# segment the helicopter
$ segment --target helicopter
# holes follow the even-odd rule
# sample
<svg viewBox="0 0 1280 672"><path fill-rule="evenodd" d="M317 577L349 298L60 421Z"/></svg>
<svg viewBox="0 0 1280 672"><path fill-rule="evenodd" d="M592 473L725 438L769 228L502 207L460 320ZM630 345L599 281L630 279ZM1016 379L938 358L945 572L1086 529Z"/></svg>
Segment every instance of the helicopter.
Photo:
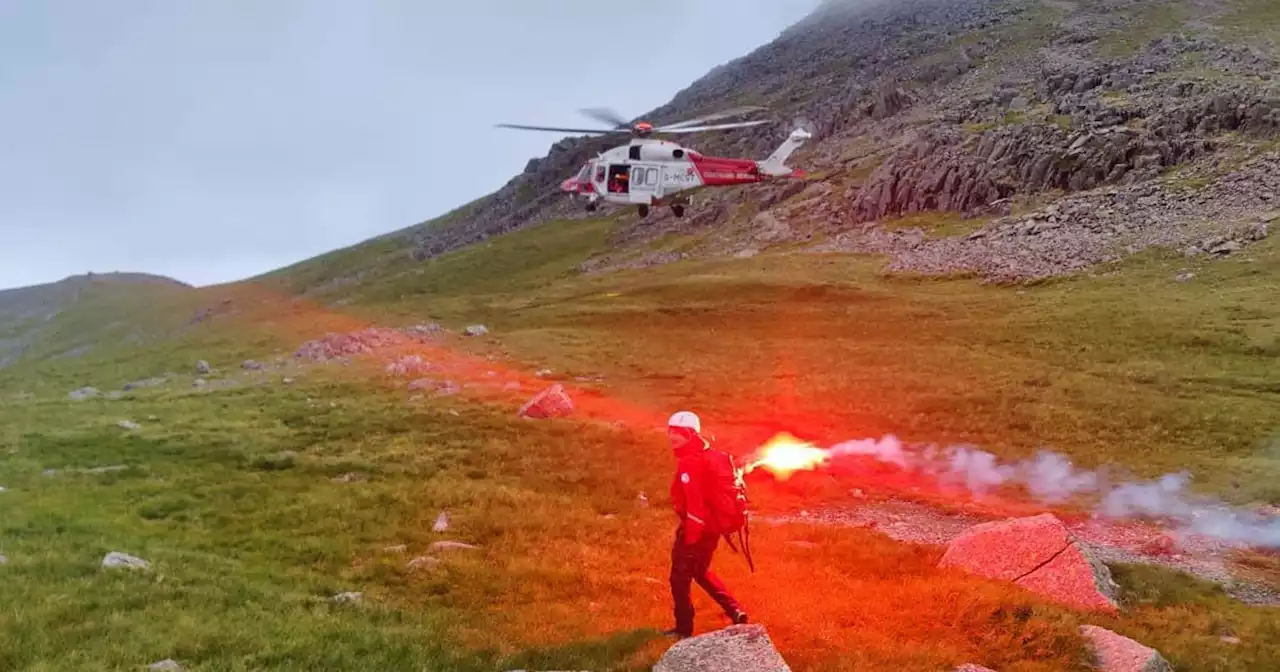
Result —
<svg viewBox="0 0 1280 672"><path fill-rule="evenodd" d="M787 167L785 161L813 135L802 120L781 145L764 160L707 156L689 147L671 141L652 138L656 134L683 134L755 126L772 122L765 120L706 125L711 122L767 109L755 106L743 106L659 127L642 120L630 123L606 108L583 109L579 112L613 127L606 129L559 128L498 123L501 128L600 135L631 134L631 142L604 151L584 163L579 172L561 183L560 189L574 198L585 197L587 212L594 212L602 201L618 205L635 205L641 218L647 218L652 207L669 206L675 218L683 217L691 195L702 188L730 186L762 182L767 180L805 177L805 172Z"/></svg>

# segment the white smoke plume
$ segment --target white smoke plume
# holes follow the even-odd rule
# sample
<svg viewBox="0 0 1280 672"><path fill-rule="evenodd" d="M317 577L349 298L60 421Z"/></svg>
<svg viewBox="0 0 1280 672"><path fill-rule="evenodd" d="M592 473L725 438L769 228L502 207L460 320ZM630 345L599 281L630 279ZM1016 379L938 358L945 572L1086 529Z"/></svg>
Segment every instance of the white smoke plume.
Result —
<svg viewBox="0 0 1280 672"><path fill-rule="evenodd" d="M1184 472L1166 475L1151 481L1120 481L1112 485L1106 473L1076 468L1066 456L1043 449L1032 458L1014 463L1004 463L994 454L969 446L938 447L934 446L908 447L892 435L878 439L866 439L843 442L826 449L832 460L847 456L869 457L881 462L936 477L940 483L962 486L973 494L981 494L1003 485L1019 485L1042 504L1059 504L1080 493L1100 496L1094 511L1095 517L1114 520L1144 518L1169 520L1181 531L1232 542L1267 548L1280 548L1280 517L1268 517L1247 509L1233 507L1189 492L1190 475Z"/></svg>

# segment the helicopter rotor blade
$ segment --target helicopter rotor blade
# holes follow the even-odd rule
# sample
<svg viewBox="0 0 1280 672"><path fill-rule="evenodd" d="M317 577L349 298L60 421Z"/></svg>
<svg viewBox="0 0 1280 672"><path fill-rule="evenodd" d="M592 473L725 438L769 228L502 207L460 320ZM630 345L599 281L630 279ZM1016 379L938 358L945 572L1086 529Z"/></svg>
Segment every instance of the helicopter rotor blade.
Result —
<svg viewBox="0 0 1280 672"><path fill-rule="evenodd" d="M683 121L662 126L656 129L658 131L669 129L681 128L742 115L747 113L767 110L767 108L758 106L743 106Z"/></svg>
<svg viewBox="0 0 1280 672"><path fill-rule="evenodd" d="M526 130L544 131L570 133L580 133L602 135L612 134L618 132L617 130L597 129L583 129L535 126L510 124L497 124L496 127Z"/></svg>
<svg viewBox="0 0 1280 672"><path fill-rule="evenodd" d="M655 132L678 134L681 133L690 133L756 126L774 122L767 120L754 121L706 126L698 126L688 127L655 129Z"/></svg>
<svg viewBox="0 0 1280 672"><path fill-rule="evenodd" d="M632 124L623 118L616 112L609 108L600 107L598 108L586 108L580 110L581 113L603 123L612 125L614 130L629 128Z"/></svg>

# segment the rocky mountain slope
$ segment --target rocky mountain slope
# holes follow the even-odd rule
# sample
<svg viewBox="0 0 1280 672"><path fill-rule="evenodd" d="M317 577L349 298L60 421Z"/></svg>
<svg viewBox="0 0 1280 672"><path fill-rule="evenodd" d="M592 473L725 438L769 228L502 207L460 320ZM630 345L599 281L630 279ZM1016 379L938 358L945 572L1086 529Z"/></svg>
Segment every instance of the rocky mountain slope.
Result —
<svg viewBox="0 0 1280 672"><path fill-rule="evenodd" d="M767 104L779 124L693 136L690 143L707 153L764 157L802 116L817 129L816 139L791 161L815 174L808 183L707 191L684 220L659 211L643 222L630 213L618 247L677 233L700 240L687 254L747 254L773 243L812 243L812 249L887 253L894 269L931 273L977 272L996 279L1040 278L1077 270L1155 245L1182 247L1189 253L1230 254L1265 236L1279 206L1280 88L1275 40L1280 33L1280 7L1267 0L914 0L904 2L833 0L765 46L713 70L643 117L659 123L737 104ZM547 220L583 216L555 187L601 145L600 139L567 138L496 192L434 221L392 234L418 262L500 233ZM640 255L624 250L591 262L589 269L658 263L681 256L668 250ZM943 233L935 230L938 221L964 223Z"/></svg>
<svg viewBox="0 0 1280 672"><path fill-rule="evenodd" d="M681 220L661 208L642 221L630 208L603 213L622 222L607 250L581 266L587 272L654 265L690 256L743 255L781 244L800 252L846 251L885 254L891 271L978 274L990 279L1017 281L1082 271L1158 244L1196 255L1246 254L1249 245L1268 236L1280 215L1280 63L1280 5L1267 0L831 0L764 46L714 69L676 94L669 103L640 116L658 123L744 104L768 105L777 124L691 136L687 142L708 154L763 157L779 144L799 118L810 122L816 137L790 161L812 173L808 180L704 191ZM534 223L588 217L557 185L609 141L565 137L494 193L434 220L252 279L279 283L288 294L317 295L379 276L413 273L428 259ZM30 326L56 311L72 284L0 293L0 364L31 343Z"/></svg>

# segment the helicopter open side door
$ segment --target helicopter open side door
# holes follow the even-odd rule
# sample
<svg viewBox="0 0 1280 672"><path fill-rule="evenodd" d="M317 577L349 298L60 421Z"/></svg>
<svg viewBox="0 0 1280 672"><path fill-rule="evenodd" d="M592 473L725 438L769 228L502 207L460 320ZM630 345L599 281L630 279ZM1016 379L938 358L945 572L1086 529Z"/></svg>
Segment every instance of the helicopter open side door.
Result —
<svg viewBox="0 0 1280 672"><path fill-rule="evenodd" d="M630 201L634 203L647 204L662 197L663 166L659 164L636 164L632 163L630 174Z"/></svg>

